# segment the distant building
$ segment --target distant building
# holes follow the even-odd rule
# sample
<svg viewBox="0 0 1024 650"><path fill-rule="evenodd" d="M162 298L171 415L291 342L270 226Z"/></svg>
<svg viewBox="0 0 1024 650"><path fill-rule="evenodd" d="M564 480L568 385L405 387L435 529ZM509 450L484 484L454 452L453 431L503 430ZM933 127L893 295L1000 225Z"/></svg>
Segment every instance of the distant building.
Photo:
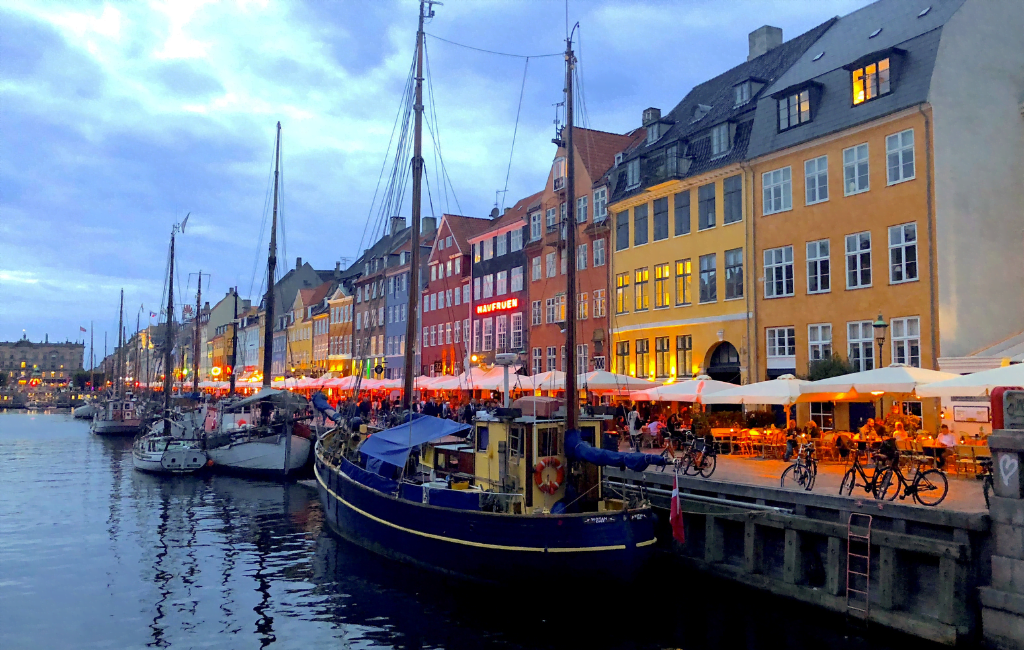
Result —
<svg viewBox="0 0 1024 650"><path fill-rule="evenodd" d="M0 372L7 374L9 384L26 385L50 385L59 386L68 384L74 372L83 368L85 344L66 341L62 343L50 343L47 335L43 342L33 343L23 336L21 340L10 342L0 342Z"/></svg>

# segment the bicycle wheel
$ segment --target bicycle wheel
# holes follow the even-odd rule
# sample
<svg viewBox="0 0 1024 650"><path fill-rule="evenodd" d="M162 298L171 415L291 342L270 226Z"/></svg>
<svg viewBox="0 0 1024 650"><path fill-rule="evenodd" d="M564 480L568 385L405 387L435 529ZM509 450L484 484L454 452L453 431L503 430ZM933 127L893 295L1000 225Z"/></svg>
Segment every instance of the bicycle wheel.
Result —
<svg viewBox="0 0 1024 650"><path fill-rule="evenodd" d="M780 484L781 487L786 487L787 480L791 486L804 487L806 482L806 469L802 466L795 463L788 466L784 471L781 477Z"/></svg>
<svg viewBox="0 0 1024 650"><path fill-rule="evenodd" d="M918 474L913 483L915 497L918 502L927 506L935 506L942 502L948 493L948 482L947 478L943 472L937 469L930 469Z"/></svg>
<svg viewBox="0 0 1024 650"><path fill-rule="evenodd" d="M850 468L845 474L842 480L839 490L839 494L842 495L850 496L856 484L856 470Z"/></svg>
<svg viewBox="0 0 1024 650"><path fill-rule="evenodd" d="M699 472L699 471L694 464L693 454L688 453L683 457L682 468L684 476L689 475L696 476Z"/></svg>
<svg viewBox="0 0 1024 650"><path fill-rule="evenodd" d="M811 461L811 465L807 469L807 476L806 481L805 490L810 491L812 490L816 480L817 472L817 466L815 461Z"/></svg>
<svg viewBox="0 0 1024 650"><path fill-rule="evenodd" d="M878 484L875 496L876 500L886 500L893 501L899 493L900 489L900 482L891 468L885 470Z"/></svg>
<svg viewBox="0 0 1024 650"><path fill-rule="evenodd" d="M715 471L717 464L717 454L711 454L705 456L703 460L702 465L699 470L700 475L705 478L709 478Z"/></svg>
<svg viewBox="0 0 1024 650"><path fill-rule="evenodd" d="M992 476L987 474L983 481L983 492L987 509L990 509L990 491L994 489Z"/></svg>

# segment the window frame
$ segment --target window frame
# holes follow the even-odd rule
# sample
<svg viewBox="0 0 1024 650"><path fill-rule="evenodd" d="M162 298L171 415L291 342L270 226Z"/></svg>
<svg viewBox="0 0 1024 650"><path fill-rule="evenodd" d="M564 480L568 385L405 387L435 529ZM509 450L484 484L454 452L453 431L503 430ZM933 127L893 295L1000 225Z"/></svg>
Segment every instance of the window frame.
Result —
<svg viewBox="0 0 1024 650"><path fill-rule="evenodd" d="M673 236L677 237L691 234L692 230L691 197L690 198L691 191L689 188L673 194ZM680 211L685 207L685 219L680 219ZM679 227L685 223L685 230ZM685 196L685 201L681 198Z"/></svg>
<svg viewBox="0 0 1024 650"><path fill-rule="evenodd" d="M642 203L633 207L633 248L645 245L650 242L649 214L648 203ZM641 230L642 232L642 242L641 239Z"/></svg>
<svg viewBox="0 0 1024 650"><path fill-rule="evenodd" d="M654 264L655 273L654 286L655 305L653 309L666 309L671 307L671 297L667 288L671 275L671 271L669 263Z"/></svg>
<svg viewBox="0 0 1024 650"><path fill-rule="evenodd" d="M792 170L790 165L762 173L762 215L767 216L792 210ZM775 190L778 190L778 197L775 196ZM775 207L777 201L780 207Z"/></svg>
<svg viewBox="0 0 1024 650"><path fill-rule="evenodd" d="M916 316L891 318L889 327L891 343L890 348L891 363L902 363L914 367L920 368L922 359L921 340L921 316ZM911 343L916 341L916 364L912 362L914 358L910 351ZM916 324L917 334L912 336L909 332L911 323ZM897 354L897 349L904 349L902 360ZM898 332L901 327L903 332Z"/></svg>
<svg viewBox="0 0 1024 650"><path fill-rule="evenodd" d="M788 93L777 100L777 122L778 132L787 131L812 121L810 102L810 92L807 87L792 93ZM794 122L794 106L796 110Z"/></svg>
<svg viewBox="0 0 1024 650"><path fill-rule="evenodd" d="M805 206L815 205L829 201L828 184L828 154L812 158L804 161L805 201ZM811 200L812 185L811 180L813 177L813 190L815 198ZM813 171L808 167L812 164L814 165ZM824 190L824 198L822 198L822 187Z"/></svg>
<svg viewBox="0 0 1024 650"><path fill-rule="evenodd" d="M844 237L844 248L845 258L844 273L846 277L846 290L858 290L872 287L874 278L872 265L873 263L871 233L870 231L864 231L849 234ZM857 262L856 272L859 280L862 279L866 269L869 280L867 283L858 282L857 284L851 285L850 281L852 268L851 270L850 263L851 258L856 258ZM860 238L863 235L867 235L867 241L868 245L867 249L859 248L851 253L850 249L850 239L854 237ZM862 263L864 255L867 255L868 262L866 268Z"/></svg>
<svg viewBox="0 0 1024 650"><path fill-rule="evenodd" d="M634 312L647 311L650 307L650 295L648 290L650 282L650 268L645 266L635 269L634 274Z"/></svg>
<svg viewBox="0 0 1024 650"><path fill-rule="evenodd" d="M808 364L830 357L833 353L833 328L831 323L814 323L808 325ZM823 337L827 331L827 340Z"/></svg>
<svg viewBox="0 0 1024 650"><path fill-rule="evenodd" d="M607 206L607 188L602 187L594 190L593 201L594 207L593 211L594 215L593 219L595 224L606 220L608 215Z"/></svg>
<svg viewBox="0 0 1024 650"><path fill-rule="evenodd" d="M668 216L669 212L668 203L668 196L657 198L653 200L653 226L652 241L656 242L669 239ZM659 205L663 206L663 210L659 211ZM659 225L661 226L659 234Z"/></svg>
<svg viewBox="0 0 1024 650"><path fill-rule="evenodd" d="M736 300L744 298L743 247L739 248L731 249L724 251L725 291L725 300ZM730 254L732 257L732 264L730 264Z"/></svg>
<svg viewBox="0 0 1024 650"><path fill-rule="evenodd" d="M886 165L887 187L916 179L916 157L914 128L910 128L885 137L886 151ZM899 172L899 177L894 180L892 174L893 168L892 159L893 155L897 157L898 163L895 167ZM909 165L912 173L908 176L903 175L904 169L908 164L904 157L909 151ZM902 138L909 133L910 143L905 145ZM896 145L894 149L890 146L895 138Z"/></svg>
<svg viewBox="0 0 1024 650"><path fill-rule="evenodd" d="M869 143L865 142L843 149L842 155L843 165L843 187L845 198L870 191L870 150ZM861 176L860 169L861 165L865 166L863 176L865 183L861 189L860 185ZM855 183L855 188L851 191L849 183L852 179ZM847 152L851 152L853 159L848 161ZM854 177L849 178L849 172L852 168ZM859 154L864 151L863 157Z"/></svg>
<svg viewBox="0 0 1024 650"><path fill-rule="evenodd" d="M854 107L885 96L892 92L892 61L890 56L886 56L865 63L856 68L851 69L851 100ZM859 99L857 95L858 79L859 72L863 91L863 97ZM869 68L874 68L874 72L869 72ZM884 74L882 65L884 63Z"/></svg>
<svg viewBox="0 0 1024 650"><path fill-rule="evenodd" d="M866 320L862 321L850 321L846 323L847 329L848 362L853 366L855 371L871 370L877 367L875 361L875 344L872 321ZM856 326L858 331L857 337L851 336L851 326ZM870 357L865 357L863 353L865 346L870 353ZM865 367L865 358L870 360L870 368ZM857 355L852 354L856 345Z"/></svg>
<svg viewBox="0 0 1024 650"><path fill-rule="evenodd" d="M742 175L737 174L723 179L723 225L728 225L743 222L743 190Z"/></svg>
<svg viewBox="0 0 1024 650"><path fill-rule="evenodd" d="M712 182L698 187L698 232L711 229L717 227L716 198L716 183ZM710 217L706 221L705 217ZM703 198L700 194L704 194Z"/></svg>
<svg viewBox="0 0 1024 650"><path fill-rule="evenodd" d="M688 306L692 305L692 258L684 258L675 261L675 306ZM680 287L682 287L683 299L680 301Z"/></svg>
<svg viewBox="0 0 1024 650"><path fill-rule="evenodd" d="M698 257L699 287L698 304L710 304L718 302L717 295L717 253L710 253ZM704 268L704 261L710 259L711 263L708 268ZM707 286L707 292L704 291Z"/></svg>
<svg viewBox="0 0 1024 650"><path fill-rule="evenodd" d="M810 241L805 244L805 255L807 270L807 294L811 295L831 293L831 251L830 238L818 240ZM817 279L819 288L814 291L811 287L811 279ZM821 256L821 243L826 245L827 251L826 256ZM826 280L827 288L821 289L822 277ZM813 255L810 248L813 244L815 248ZM822 265L823 261L825 266L824 272L822 272Z"/></svg>
<svg viewBox="0 0 1024 650"><path fill-rule="evenodd" d="M793 245L789 245L763 250L764 300L789 297L795 296L795 255ZM782 286L781 293L775 292L780 282ZM777 255L781 255L781 259L776 259ZM786 272L788 268L788 278ZM788 259L786 258L788 250Z"/></svg>
<svg viewBox="0 0 1024 650"><path fill-rule="evenodd" d="M890 285L902 284L920 281L920 265L916 222L910 222L891 226L887 230L889 281ZM900 241L894 244L893 239L894 230L900 234ZM907 237L907 229L912 227L913 239L908 242ZM900 268L904 279L895 280L895 273ZM913 250L913 261L907 261L907 252ZM907 270L912 265L914 272L913 277L909 277ZM894 262L894 256L898 252L902 261Z"/></svg>

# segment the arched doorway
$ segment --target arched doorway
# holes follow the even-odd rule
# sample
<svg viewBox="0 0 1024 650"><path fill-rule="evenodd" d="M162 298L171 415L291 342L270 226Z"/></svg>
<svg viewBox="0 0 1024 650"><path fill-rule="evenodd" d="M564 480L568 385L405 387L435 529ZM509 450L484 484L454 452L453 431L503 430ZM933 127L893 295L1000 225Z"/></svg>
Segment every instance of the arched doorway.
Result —
<svg viewBox="0 0 1024 650"><path fill-rule="evenodd" d="M726 341L720 343L709 352L705 365L707 375L715 380L739 385L741 381L739 351L730 343Z"/></svg>

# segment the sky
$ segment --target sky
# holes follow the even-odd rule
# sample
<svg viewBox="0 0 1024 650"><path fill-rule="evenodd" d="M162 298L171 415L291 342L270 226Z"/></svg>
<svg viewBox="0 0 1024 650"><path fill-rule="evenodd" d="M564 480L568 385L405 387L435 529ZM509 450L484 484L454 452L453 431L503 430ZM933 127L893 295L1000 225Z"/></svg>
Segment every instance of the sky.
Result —
<svg viewBox="0 0 1024 650"><path fill-rule="evenodd" d="M98 359L105 331L112 349L117 330L119 291L124 290L126 328L147 324L163 302L171 226L190 215L176 242L177 300L195 300L196 275L202 270L204 299L216 303L232 285L258 302L266 267L268 207L276 121L282 122L282 231L278 263L287 270L300 257L322 270L357 258L382 211L375 195L415 49L417 2L370 0L53 2L6 0L0 8L0 322L0 339L89 340L79 329L94 327ZM562 56L537 56L564 51L566 2L543 0L445 0L425 27L433 119L424 135L427 185L423 216L447 212L481 216L542 189L555 152L553 124L565 74ZM654 106L668 112L694 86L746 60L749 32L767 23L783 28L786 41L830 18L869 4L867 0L691 0L672 2L568 1L568 17L580 25L575 44L582 90L576 124L619 134L639 126L643 108ZM439 181L435 135L450 185ZM533 58L502 56L456 46L446 41ZM399 214L410 216L410 199L406 196Z"/></svg>

